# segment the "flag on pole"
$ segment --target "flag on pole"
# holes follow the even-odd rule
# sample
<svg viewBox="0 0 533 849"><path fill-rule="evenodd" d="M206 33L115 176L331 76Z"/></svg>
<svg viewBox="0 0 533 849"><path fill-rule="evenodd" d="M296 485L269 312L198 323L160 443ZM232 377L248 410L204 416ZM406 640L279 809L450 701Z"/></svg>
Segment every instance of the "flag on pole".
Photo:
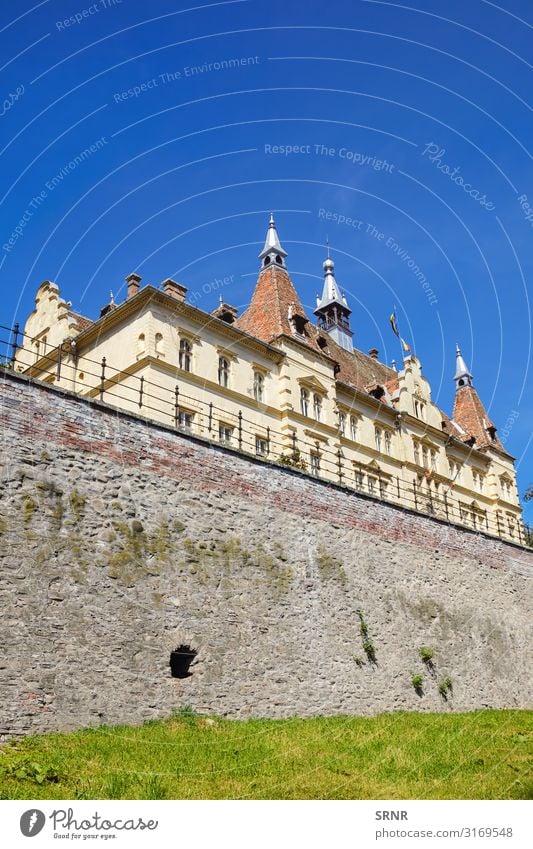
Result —
<svg viewBox="0 0 533 849"><path fill-rule="evenodd" d="M400 335L397 324L395 310L390 314L390 321L391 327L395 335L397 336L401 343L402 347L405 352L410 353L411 349L410 347Z"/></svg>

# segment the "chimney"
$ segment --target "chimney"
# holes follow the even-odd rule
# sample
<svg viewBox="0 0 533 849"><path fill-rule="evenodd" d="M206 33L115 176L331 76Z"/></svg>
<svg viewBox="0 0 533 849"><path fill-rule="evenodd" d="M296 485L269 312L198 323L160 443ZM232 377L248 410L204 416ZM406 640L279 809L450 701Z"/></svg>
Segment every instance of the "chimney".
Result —
<svg viewBox="0 0 533 849"><path fill-rule="evenodd" d="M368 352L369 357L375 360L379 359L378 358L379 350L376 348L371 348Z"/></svg>
<svg viewBox="0 0 533 849"><path fill-rule="evenodd" d="M187 291L187 287L184 286L171 279L167 279L162 282L161 286L164 292L171 297L181 302L184 302Z"/></svg>
<svg viewBox="0 0 533 849"><path fill-rule="evenodd" d="M125 278L127 285L127 300L135 296L138 292L140 287L141 277L135 273L131 273Z"/></svg>

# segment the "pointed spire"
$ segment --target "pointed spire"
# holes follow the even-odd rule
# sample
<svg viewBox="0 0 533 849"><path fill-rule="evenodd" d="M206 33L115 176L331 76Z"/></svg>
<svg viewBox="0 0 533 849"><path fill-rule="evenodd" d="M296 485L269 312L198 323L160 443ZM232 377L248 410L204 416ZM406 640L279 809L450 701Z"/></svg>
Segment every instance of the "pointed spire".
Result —
<svg viewBox="0 0 533 849"><path fill-rule="evenodd" d="M345 297L338 286L334 273L334 262L329 255L329 246L328 249L328 258L323 262L324 276L324 284L322 298L317 300L317 309L322 309L330 304L337 303L343 306L349 315L350 311Z"/></svg>
<svg viewBox="0 0 533 849"><path fill-rule="evenodd" d="M264 247L259 257L262 262L263 268L271 264L286 268L284 260L288 255L281 245L277 231L273 214L271 214Z"/></svg>
<svg viewBox="0 0 533 849"><path fill-rule="evenodd" d="M352 334L349 324L349 318L351 311L346 300L337 283L334 272L334 261L330 258L329 243L328 241L328 256L323 264L324 274L324 283L322 297L317 299L317 305L314 313L317 317L321 327L332 336L339 345L349 351L353 350Z"/></svg>
<svg viewBox="0 0 533 849"><path fill-rule="evenodd" d="M456 370L454 378L457 390L464 386L473 386L472 376L467 367L458 344L456 344Z"/></svg>

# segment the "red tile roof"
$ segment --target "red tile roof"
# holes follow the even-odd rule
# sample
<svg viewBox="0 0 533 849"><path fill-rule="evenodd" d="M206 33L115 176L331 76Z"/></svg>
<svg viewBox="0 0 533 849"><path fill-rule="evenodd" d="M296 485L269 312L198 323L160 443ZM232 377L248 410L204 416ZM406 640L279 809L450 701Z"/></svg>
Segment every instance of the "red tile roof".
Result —
<svg viewBox="0 0 533 849"><path fill-rule="evenodd" d="M489 418L475 389L471 386L463 386L457 390L454 403L453 420L467 433L463 438L463 442L472 437L475 437L475 447L480 448L492 445L502 450L501 443L497 436L492 437L490 432L492 428L495 435L496 430L493 423Z"/></svg>
<svg viewBox="0 0 533 849"><path fill-rule="evenodd" d="M397 374L395 370L355 349L352 353L342 348L327 333L323 332L309 321L293 284L286 269L275 266L269 266L261 271L249 306L236 322L235 326L268 343L284 335L297 339L317 351L328 356L340 366L336 376L338 380L363 391L375 384L386 386L390 393L397 388ZM326 345L322 346L317 343L319 339L325 340ZM290 315L297 318L295 322L289 319Z"/></svg>
<svg viewBox="0 0 533 849"><path fill-rule="evenodd" d="M69 310L69 316L73 318L75 322L79 329L79 333L86 329L94 323L93 321L79 314Z"/></svg>

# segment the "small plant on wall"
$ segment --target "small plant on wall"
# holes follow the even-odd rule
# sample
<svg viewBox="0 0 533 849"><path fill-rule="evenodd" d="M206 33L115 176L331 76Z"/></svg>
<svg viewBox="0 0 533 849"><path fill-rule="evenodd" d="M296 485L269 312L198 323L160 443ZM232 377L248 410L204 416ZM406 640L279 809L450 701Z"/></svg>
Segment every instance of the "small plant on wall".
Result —
<svg viewBox="0 0 533 849"><path fill-rule="evenodd" d="M291 453L286 455L284 454L280 455L279 459L279 463L285 466L305 471L307 470L307 463L303 457L298 449L294 449Z"/></svg>
<svg viewBox="0 0 533 849"><path fill-rule="evenodd" d="M412 675L411 681L412 685L416 692L419 696L423 694L423 687L424 675L419 673Z"/></svg>
<svg viewBox="0 0 533 849"><path fill-rule="evenodd" d="M433 666L433 660L435 652L433 648L428 646L421 646L418 651L420 657L425 664L429 667Z"/></svg>
<svg viewBox="0 0 533 849"><path fill-rule="evenodd" d="M447 700L453 689L452 679L448 676L439 682L438 687L438 691L444 700Z"/></svg>
<svg viewBox="0 0 533 849"><path fill-rule="evenodd" d="M362 641L362 646L368 660L372 663L376 663L376 652L374 644L372 640L369 636L369 630L362 611L358 609L357 613L359 620L359 628Z"/></svg>

